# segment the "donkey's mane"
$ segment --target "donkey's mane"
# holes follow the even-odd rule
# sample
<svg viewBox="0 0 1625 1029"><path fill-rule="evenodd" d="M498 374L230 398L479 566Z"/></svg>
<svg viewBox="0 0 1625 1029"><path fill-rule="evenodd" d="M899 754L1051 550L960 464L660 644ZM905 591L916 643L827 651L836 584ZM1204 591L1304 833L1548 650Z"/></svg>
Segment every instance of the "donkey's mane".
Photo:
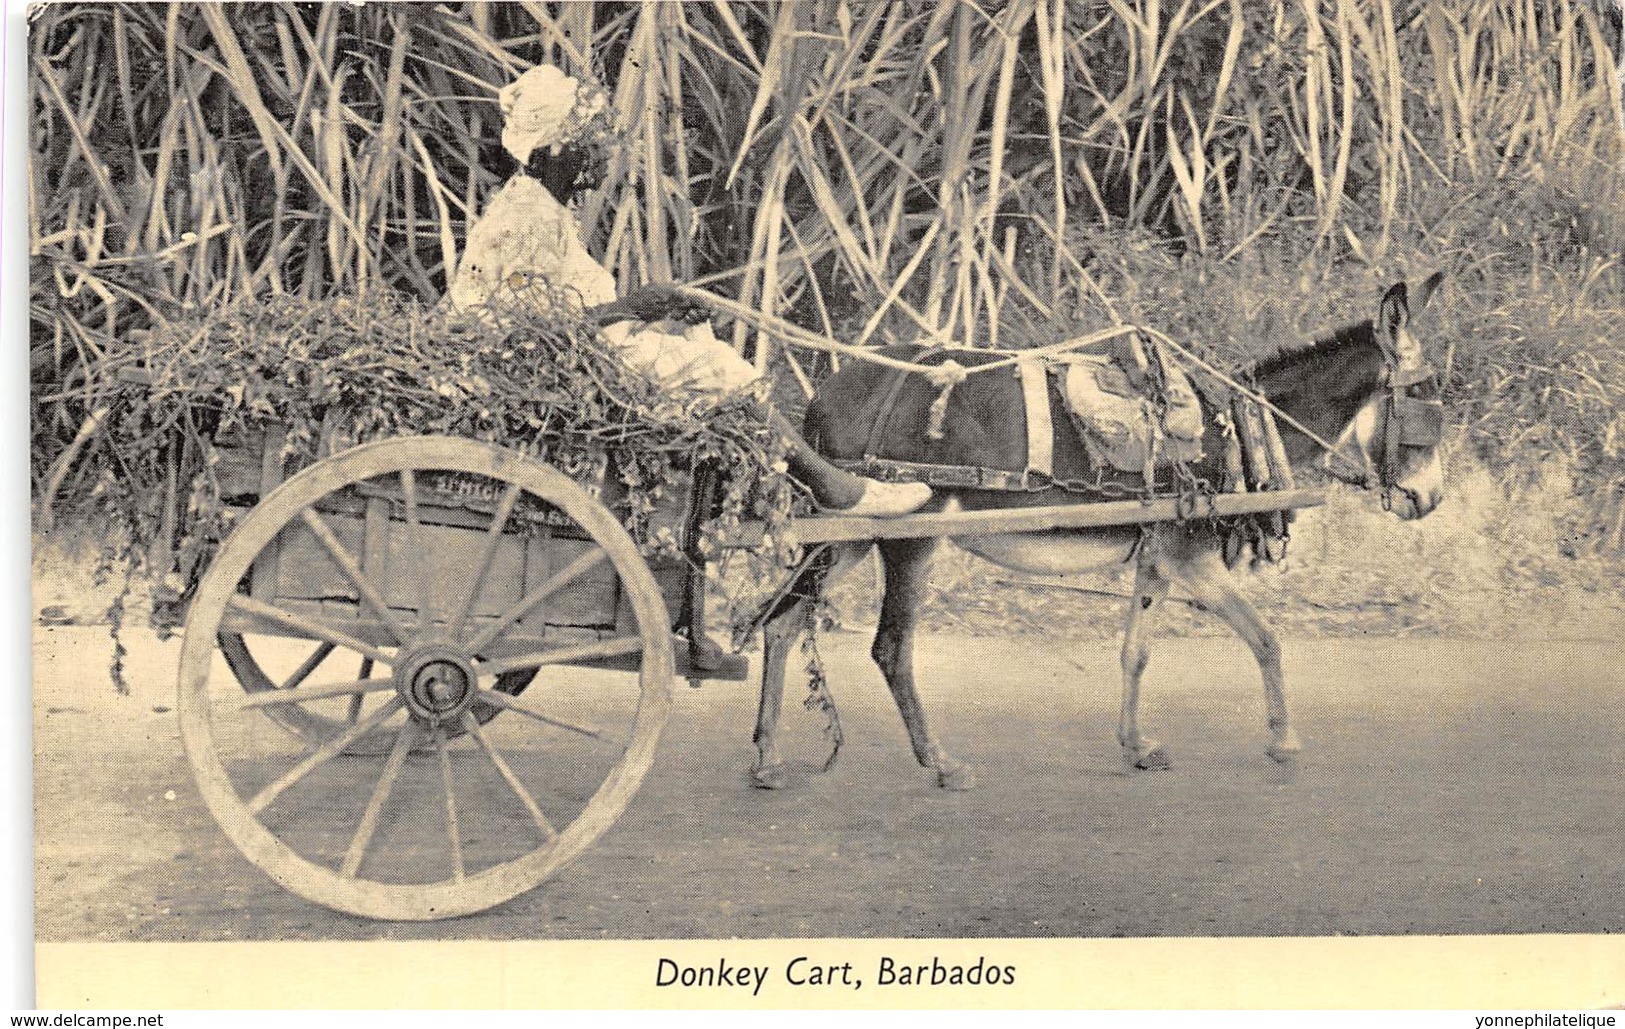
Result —
<svg viewBox="0 0 1625 1029"><path fill-rule="evenodd" d="M1267 376L1280 371L1285 367L1313 364L1344 355L1348 350L1358 347L1369 347L1378 354L1373 322L1368 320L1344 326L1307 344L1294 344L1282 347L1256 363L1252 369L1256 376Z"/></svg>

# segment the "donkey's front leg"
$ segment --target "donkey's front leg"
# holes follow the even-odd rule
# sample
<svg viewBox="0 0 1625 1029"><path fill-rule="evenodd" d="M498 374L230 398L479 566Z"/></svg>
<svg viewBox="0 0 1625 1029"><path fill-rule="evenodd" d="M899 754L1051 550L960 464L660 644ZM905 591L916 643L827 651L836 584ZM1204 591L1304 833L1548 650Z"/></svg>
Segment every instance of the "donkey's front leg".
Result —
<svg viewBox="0 0 1625 1029"><path fill-rule="evenodd" d="M936 770L940 787L952 790L968 790L974 786L974 778L967 766L951 758L931 735L915 686L913 654L914 636L936 540L896 539L879 544L885 570L885 583L878 628L871 655L884 674L907 730L913 752L922 766Z"/></svg>
<svg viewBox="0 0 1625 1029"><path fill-rule="evenodd" d="M1137 565L1135 584L1126 619L1121 655L1123 686L1118 737L1126 761L1134 768L1145 770L1168 768L1170 763L1167 753L1160 743L1141 734L1138 723L1139 686L1149 658L1145 636L1155 610L1167 596L1170 582L1157 570L1155 558L1143 551Z"/></svg>
<svg viewBox="0 0 1625 1029"><path fill-rule="evenodd" d="M1261 670L1271 741L1266 751L1278 762L1287 762L1303 748L1290 722L1285 698L1280 646L1275 634L1263 620L1255 608L1237 589L1217 550L1208 550L1191 556L1179 570L1180 578L1185 580L1199 604L1219 615L1249 646Z"/></svg>

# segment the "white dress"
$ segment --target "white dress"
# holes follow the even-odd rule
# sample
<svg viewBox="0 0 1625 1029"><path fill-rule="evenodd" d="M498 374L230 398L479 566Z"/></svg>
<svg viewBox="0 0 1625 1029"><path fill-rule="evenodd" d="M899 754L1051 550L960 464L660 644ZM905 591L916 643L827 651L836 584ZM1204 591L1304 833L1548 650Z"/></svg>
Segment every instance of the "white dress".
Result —
<svg viewBox="0 0 1625 1029"><path fill-rule="evenodd" d="M575 215L541 183L521 174L510 179L488 204L482 216L469 231L464 255L446 297L453 307L477 316L493 303L500 304L503 291L521 291L533 280L576 291L584 308L608 303L616 299L616 279L586 251ZM755 386L760 373L734 350L716 339L709 323L690 325L666 321L653 323L629 321L605 326L603 336L617 347L626 362L663 387L729 394Z"/></svg>

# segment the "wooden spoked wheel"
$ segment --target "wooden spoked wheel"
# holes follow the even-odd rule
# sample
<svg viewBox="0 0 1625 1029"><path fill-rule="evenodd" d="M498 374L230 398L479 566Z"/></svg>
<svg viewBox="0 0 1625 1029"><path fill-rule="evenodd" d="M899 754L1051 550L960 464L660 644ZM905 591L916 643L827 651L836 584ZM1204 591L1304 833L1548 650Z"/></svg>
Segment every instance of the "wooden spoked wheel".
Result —
<svg viewBox="0 0 1625 1029"><path fill-rule="evenodd" d="M295 894L344 912L384 919L437 919L481 911L532 889L590 845L620 816L650 766L671 702L674 661L666 602L635 544L613 514L569 478L516 452L464 439L417 436L364 445L326 460L288 479L247 514L221 546L191 605L181 654L178 701L182 738L204 799L225 833L250 861ZM290 685L238 690L217 643L246 635L264 638L267 656L277 634L290 638L284 661L314 666ZM254 596L250 585L273 554L286 566L294 552L306 554L302 572L345 582L353 602ZM557 628L545 617L551 603L594 588L620 609L613 625ZM302 740L264 731L263 712L309 711ZM355 514L357 496L394 498L388 517ZM514 675L535 678L522 699L500 688ZM436 504L448 481L476 503ZM351 753L368 739L385 741L380 754Z"/></svg>

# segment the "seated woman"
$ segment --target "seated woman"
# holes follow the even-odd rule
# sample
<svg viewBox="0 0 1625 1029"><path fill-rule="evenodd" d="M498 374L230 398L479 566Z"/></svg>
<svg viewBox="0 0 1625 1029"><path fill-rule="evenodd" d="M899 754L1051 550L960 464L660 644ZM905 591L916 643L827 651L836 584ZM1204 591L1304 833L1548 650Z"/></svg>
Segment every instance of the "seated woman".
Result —
<svg viewBox="0 0 1625 1029"><path fill-rule="evenodd" d="M501 91L504 148L523 166L489 202L482 216L469 232L464 256L450 286L448 301L476 317L502 293L535 280L574 290L629 365L663 387L701 390L723 396L749 391L763 415L791 441L790 472L809 488L821 508L853 515L892 517L918 510L932 494L925 484L885 484L841 470L818 455L789 421L765 405L766 386L756 368L714 337L710 323L673 289L647 285L617 300L615 278L587 252L570 201L601 181L609 139L608 98L597 85L579 82L551 65L539 65Z"/></svg>

